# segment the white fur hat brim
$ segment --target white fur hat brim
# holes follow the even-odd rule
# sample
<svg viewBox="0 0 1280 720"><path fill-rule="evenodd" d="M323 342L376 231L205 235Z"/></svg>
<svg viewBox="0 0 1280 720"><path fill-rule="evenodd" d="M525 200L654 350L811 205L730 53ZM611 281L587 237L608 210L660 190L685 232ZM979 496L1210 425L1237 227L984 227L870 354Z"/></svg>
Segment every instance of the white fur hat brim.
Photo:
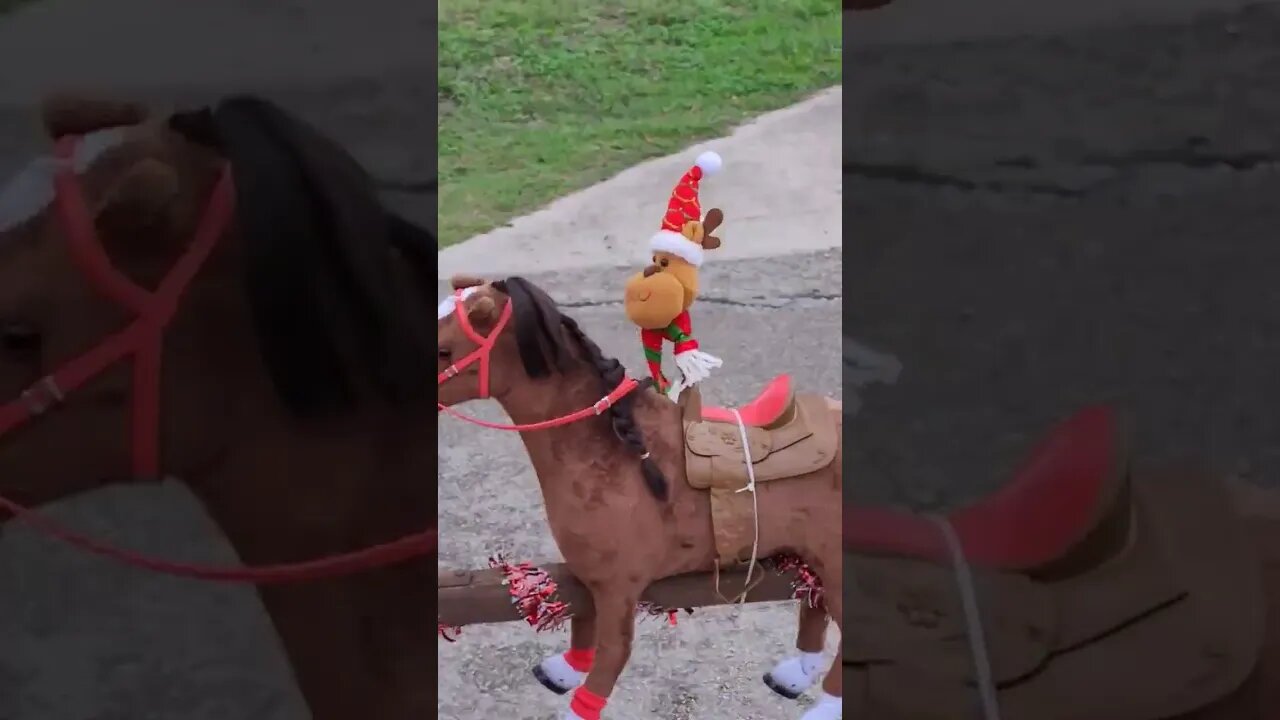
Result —
<svg viewBox="0 0 1280 720"><path fill-rule="evenodd" d="M690 240L679 233L667 230L661 230L650 239L649 245L651 252L667 252L684 260L694 267L700 267L704 260L704 250L701 245Z"/></svg>

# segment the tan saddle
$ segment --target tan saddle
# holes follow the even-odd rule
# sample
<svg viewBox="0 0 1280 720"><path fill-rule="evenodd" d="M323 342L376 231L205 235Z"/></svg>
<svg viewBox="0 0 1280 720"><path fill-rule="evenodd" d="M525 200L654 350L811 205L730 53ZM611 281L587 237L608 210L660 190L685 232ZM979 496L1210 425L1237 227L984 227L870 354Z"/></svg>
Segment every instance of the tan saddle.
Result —
<svg viewBox="0 0 1280 720"><path fill-rule="evenodd" d="M1249 677L1258 660L1266 616L1257 563L1223 485L1206 474L1187 472L1131 477L1124 433L1108 408L1089 408L1050 434L1008 486L987 500L940 519L953 531L950 544L939 519L867 507L846 514L847 562L844 651L845 696L855 716L886 720L1154 720L1187 714L1235 691ZM991 679L999 714L983 714L979 678ZM968 584L976 601L976 613L964 608L962 587ZM986 651L981 674L974 643L978 633Z"/></svg>
<svg viewBox="0 0 1280 720"><path fill-rule="evenodd" d="M717 553L722 567L750 560L756 519L751 493L742 491L753 478L756 484L806 476L827 469L837 455L840 438L839 424L833 417L825 396L793 393L789 376L781 375L770 382L754 401L734 410L703 406L696 386L682 392L687 480L693 488L709 490ZM751 463L743 447L744 430Z"/></svg>

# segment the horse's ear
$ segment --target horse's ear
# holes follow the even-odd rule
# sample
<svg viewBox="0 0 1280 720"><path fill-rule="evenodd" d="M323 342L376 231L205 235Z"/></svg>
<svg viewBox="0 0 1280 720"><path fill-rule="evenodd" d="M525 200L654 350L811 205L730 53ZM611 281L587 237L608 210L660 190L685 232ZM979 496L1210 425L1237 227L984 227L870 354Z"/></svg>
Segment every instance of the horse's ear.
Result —
<svg viewBox="0 0 1280 720"><path fill-rule="evenodd" d="M485 281L477 277L465 275L455 275L450 278L450 283L453 290L457 290L484 285Z"/></svg>
<svg viewBox="0 0 1280 720"><path fill-rule="evenodd" d="M497 318L497 304L492 296L488 294L478 294L467 309L467 316L472 325L483 326L492 324Z"/></svg>
<svg viewBox="0 0 1280 720"><path fill-rule="evenodd" d="M46 95L41 104L41 115L44 128L50 138L55 139L70 135L83 135L100 129L140 124L147 119L148 111L141 103L95 99L67 93Z"/></svg>
<svg viewBox="0 0 1280 720"><path fill-rule="evenodd" d="M95 206L95 223L107 245L121 248L125 252L166 247L177 220L175 216L181 190L179 177L173 168L157 160L148 158L138 162L118 178L104 193Z"/></svg>

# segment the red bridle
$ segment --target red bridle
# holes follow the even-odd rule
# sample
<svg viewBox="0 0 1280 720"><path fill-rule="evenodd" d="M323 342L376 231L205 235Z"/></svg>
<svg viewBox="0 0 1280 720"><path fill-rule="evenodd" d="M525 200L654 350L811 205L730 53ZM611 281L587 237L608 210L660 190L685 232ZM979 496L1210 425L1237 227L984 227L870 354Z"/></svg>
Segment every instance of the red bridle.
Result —
<svg viewBox="0 0 1280 720"><path fill-rule="evenodd" d="M501 332L507 325L512 313L512 303L508 298L494 327L487 337L476 331L469 320L464 303L466 289L457 289L454 294L454 312L465 335L477 344L477 348L438 374L438 386L457 376L466 368L479 362L478 377L479 398L489 398L489 387L490 355ZM639 383L627 375L609 394L587 407L567 415L535 423L519 424L508 424L494 423L462 414L442 403L438 403L439 410L457 418L482 427L511 431L529 431L553 428L571 423L584 418L602 414L620 399L638 387Z"/></svg>
<svg viewBox="0 0 1280 720"><path fill-rule="evenodd" d="M459 289L454 293L455 312L460 326L467 337L477 344L477 348L459 361L452 364L438 375L438 386L460 374L461 370L479 362L478 375L479 398L484 399L489 398L489 376L491 351L498 337L507 324L512 314L512 306L510 300L505 303L500 315L491 332L486 338L475 330L467 315L464 304L465 289ZM445 409L445 405L440 405L440 409Z"/></svg>
<svg viewBox="0 0 1280 720"><path fill-rule="evenodd" d="M71 135L57 141L55 154L58 164L54 180L56 216L64 228L72 260L98 294L131 312L136 317L128 326L81 355L71 359L21 393L19 397L0 406L0 437L40 416L67 396L120 361L132 360L132 469L137 478L158 480L160 473L159 435L161 362L164 331L176 312L181 297L225 231L233 212L234 196L229 167L222 170L192 242L156 290L150 291L131 281L113 265L97 236L93 217L78 184L72 160L79 138Z"/></svg>
<svg viewBox="0 0 1280 720"><path fill-rule="evenodd" d="M72 260L94 288L107 299L131 311L136 317L126 328L42 378L14 400L0 406L0 437L40 416L77 389L118 362L133 360L132 445L133 471L138 478L160 480L159 422L160 418L160 375L164 330L176 314L181 296L208 258L230 223L234 206L234 188L231 167L223 166L192 242L154 292L144 289L128 279L113 266L97 236L94 220L78 184L71 160L79 137L63 137L56 143L55 210L67 237ZM272 584L334 578L397 564L436 552L437 540L435 528L370 547L313 560L258 567L211 567L165 561L106 544L64 528L45 516L0 495L0 507L33 528L87 552L112 558L132 566L170 575L217 582Z"/></svg>

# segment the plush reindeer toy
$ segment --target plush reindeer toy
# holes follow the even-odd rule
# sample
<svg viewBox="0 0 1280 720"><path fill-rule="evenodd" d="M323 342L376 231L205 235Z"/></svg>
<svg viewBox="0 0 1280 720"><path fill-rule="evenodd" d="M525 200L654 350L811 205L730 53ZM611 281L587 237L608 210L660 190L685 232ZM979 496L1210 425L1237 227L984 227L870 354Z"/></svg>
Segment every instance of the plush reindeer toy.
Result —
<svg viewBox="0 0 1280 720"><path fill-rule="evenodd" d="M641 328L641 340L651 376L661 389L674 401L680 392L707 378L711 370L721 366L721 360L701 351L693 333L689 310L697 297L699 273L706 252L718 248L722 240L710 234L723 222L723 212L717 208L702 216L699 195L699 184L702 178L717 173L722 163L720 156L712 151L699 156L694 166L684 174L672 192L660 230L650 238L649 248L652 253L652 264L630 278L625 285L624 309L629 319ZM666 341L673 343L675 364L681 376L675 383L669 382L662 372L663 346Z"/></svg>

